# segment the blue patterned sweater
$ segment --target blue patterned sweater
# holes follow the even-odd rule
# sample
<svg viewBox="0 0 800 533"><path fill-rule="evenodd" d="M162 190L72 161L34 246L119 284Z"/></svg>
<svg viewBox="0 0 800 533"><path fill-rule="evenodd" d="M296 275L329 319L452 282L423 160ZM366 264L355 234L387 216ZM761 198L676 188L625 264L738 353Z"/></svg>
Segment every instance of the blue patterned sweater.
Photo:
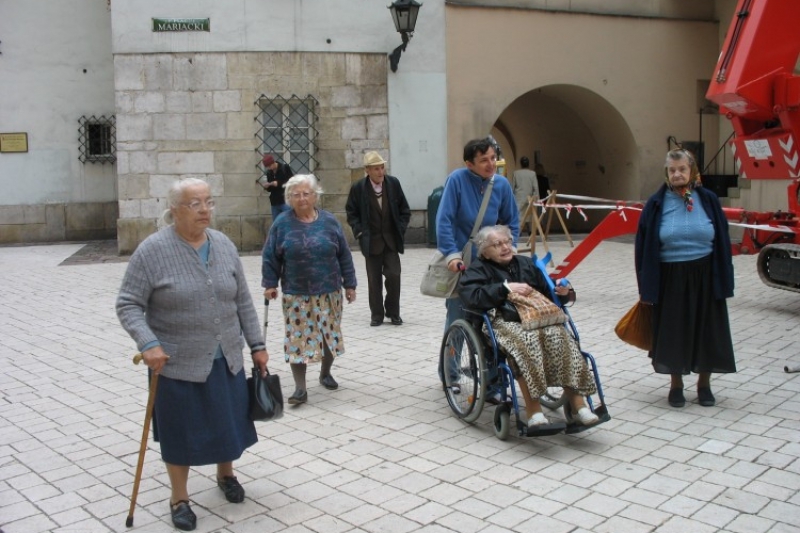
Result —
<svg viewBox="0 0 800 533"><path fill-rule="evenodd" d="M306 295L325 294L341 290L342 286L346 288L355 288L357 284L351 252L345 238L341 224L330 212L318 210L319 215L316 221L309 223L299 221L292 210L280 215L271 226L262 254L262 288L276 288L279 280L283 294Z"/></svg>

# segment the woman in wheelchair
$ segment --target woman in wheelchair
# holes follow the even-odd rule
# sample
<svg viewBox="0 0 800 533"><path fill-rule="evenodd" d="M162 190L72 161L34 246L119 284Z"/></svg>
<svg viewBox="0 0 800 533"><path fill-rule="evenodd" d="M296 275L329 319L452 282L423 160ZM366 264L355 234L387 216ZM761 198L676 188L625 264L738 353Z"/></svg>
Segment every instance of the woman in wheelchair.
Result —
<svg viewBox="0 0 800 533"><path fill-rule="evenodd" d="M462 276L458 294L467 309L488 313L500 349L509 357L508 362L515 375L524 399L529 428L545 427L551 423L543 413L539 398L546 393L547 387L562 386L570 403L572 416L568 423L589 426L598 423L599 419L586 404L585 396L596 393L596 383L576 341L563 324L547 326L531 330L523 329L518 312L507 296L513 291L526 297L536 290L550 298L550 291L543 274L528 257L515 255L511 233L506 226L489 226L481 229L475 239L478 256ZM555 292L564 304L570 297L568 287L558 286ZM485 324L482 329L487 333Z"/></svg>

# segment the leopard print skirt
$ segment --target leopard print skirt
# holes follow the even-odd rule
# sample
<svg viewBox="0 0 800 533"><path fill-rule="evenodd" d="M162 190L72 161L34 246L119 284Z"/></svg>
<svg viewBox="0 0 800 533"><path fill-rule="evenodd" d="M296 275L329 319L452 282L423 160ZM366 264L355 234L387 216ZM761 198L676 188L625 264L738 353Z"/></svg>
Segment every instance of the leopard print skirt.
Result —
<svg viewBox="0 0 800 533"><path fill-rule="evenodd" d="M546 392L547 387L559 386L571 389L583 396L594 394L597 390L593 375L575 340L564 325L554 325L534 330L524 330L520 323L504 321L498 313L490 312L491 321L495 336L502 351L509 356L508 362L515 375L523 378L533 398L537 398Z"/></svg>

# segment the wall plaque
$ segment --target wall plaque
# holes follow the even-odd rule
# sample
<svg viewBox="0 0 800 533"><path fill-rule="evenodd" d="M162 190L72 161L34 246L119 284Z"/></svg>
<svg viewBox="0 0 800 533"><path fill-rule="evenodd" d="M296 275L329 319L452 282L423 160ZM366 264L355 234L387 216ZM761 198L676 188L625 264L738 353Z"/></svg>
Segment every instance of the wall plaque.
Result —
<svg viewBox="0 0 800 533"><path fill-rule="evenodd" d="M28 152L28 142L27 133L0 133L0 153L24 153Z"/></svg>
<svg viewBox="0 0 800 533"><path fill-rule="evenodd" d="M210 32L210 18L152 18L152 32L177 32L200 31Z"/></svg>

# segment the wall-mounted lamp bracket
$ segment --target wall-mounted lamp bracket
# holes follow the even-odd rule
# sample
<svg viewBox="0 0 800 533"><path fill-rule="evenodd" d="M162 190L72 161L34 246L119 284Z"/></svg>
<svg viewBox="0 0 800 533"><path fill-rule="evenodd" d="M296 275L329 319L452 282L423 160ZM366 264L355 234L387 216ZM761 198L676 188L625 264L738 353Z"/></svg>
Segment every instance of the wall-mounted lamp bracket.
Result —
<svg viewBox="0 0 800 533"><path fill-rule="evenodd" d="M401 55L406 49L408 43L413 34L401 33L403 43L396 48L395 48L391 54L389 54L390 66L392 72L396 72L398 67L399 62Z"/></svg>

